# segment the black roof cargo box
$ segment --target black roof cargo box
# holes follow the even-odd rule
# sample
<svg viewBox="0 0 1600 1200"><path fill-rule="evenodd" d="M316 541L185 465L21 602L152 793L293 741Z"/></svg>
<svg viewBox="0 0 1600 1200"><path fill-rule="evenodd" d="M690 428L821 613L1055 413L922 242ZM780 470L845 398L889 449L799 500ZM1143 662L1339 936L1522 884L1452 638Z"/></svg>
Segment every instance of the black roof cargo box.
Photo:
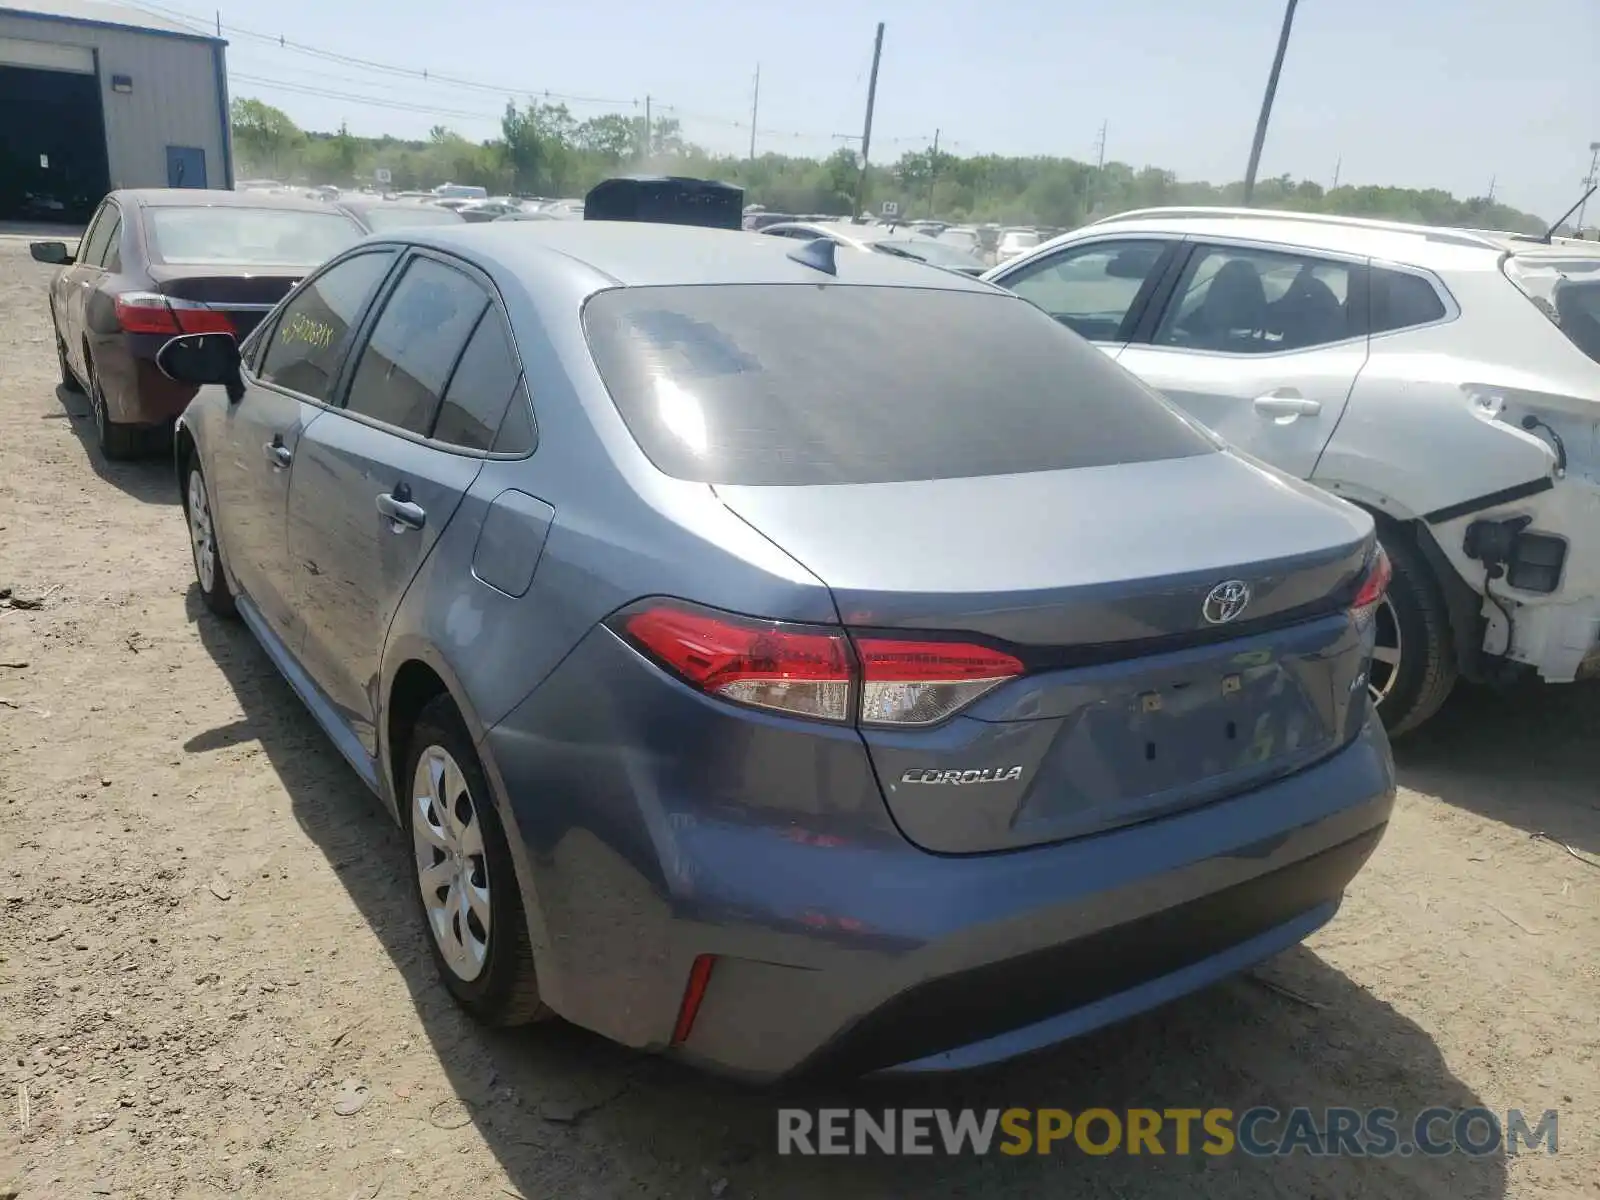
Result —
<svg viewBox="0 0 1600 1200"><path fill-rule="evenodd" d="M633 176L605 179L588 192L584 205L584 220L607 220L666 223L738 230L742 227L744 189L726 183L685 177L657 176Z"/></svg>

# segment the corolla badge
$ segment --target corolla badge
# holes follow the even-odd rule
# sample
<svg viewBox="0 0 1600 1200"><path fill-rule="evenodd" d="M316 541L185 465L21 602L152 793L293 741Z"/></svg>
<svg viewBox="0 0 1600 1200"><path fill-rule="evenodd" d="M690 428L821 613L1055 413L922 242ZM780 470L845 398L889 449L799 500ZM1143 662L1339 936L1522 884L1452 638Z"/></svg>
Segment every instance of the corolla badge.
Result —
<svg viewBox="0 0 1600 1200"><path fill-rule="evenodd" d="M941 785L960 785L1008 782L1021 779L1023 769L1021 764L980 769L954 770L913 768L905 771L899 781L904 784Z"/></svg>
<svg viewBox="0 0 1600 1200"><path fill-rule="evenodd" d="M1251 600L1251 589L1249 584L1243 580L1233 579L1221 582L1212 588L1205 598L1202 609L1203 618L1210 624L1218 625L1230 622L1243 613Z"/></svg>

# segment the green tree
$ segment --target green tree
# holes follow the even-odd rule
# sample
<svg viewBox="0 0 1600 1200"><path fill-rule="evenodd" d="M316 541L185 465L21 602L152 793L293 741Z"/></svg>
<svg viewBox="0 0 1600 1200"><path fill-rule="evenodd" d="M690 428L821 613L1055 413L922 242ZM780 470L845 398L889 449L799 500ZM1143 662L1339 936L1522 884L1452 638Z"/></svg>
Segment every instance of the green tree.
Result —
<svg viewBox="0 0 1600 1200"><path fill-rule="evenodd" d="M254 98L236 98L229 109L234 143L242 164L275 176L285 169L292 156L305 142L305 134L283 111Z"/></svg>
<svg viewBox="0 0 1600 1200"><path fill-rule="evenodd" d="M336 133L302 133L284 113L255 99L240 98L232 106L234 136L243 170L344 185L385 165L401 189L429 188L446 181L550 195L578 195L601 179L635 165L725 181L744 187L747 200L779 212L849 214L859 179L859 157L844 146L823 159L764 154L755 159L711 153L685 139L677 118L663 113L650 123L648 147L642 114L609 113L577 121L563 104L508 102L498 138L476 143L439 124L420 140L357 137L342 126ZM923 149L869 169L869 193L875 201L896 200L905 215L933 214L949 220L1015 223L1067 228L1102 215L1153 205L1224 205L1242 202L1242 183L1181 180L1164 168L1109 162L1101 166L1055 157L960 156ZM1544 221L1483 197L1460 199L1440 190L1348 185L1329 190L1316 182L1282 175L1257 182L1255 201L1259 206L1347 214L1447 225L1541 233Z"/></svg>
<svg viewBox="0 0 1600 1200"><path fill-rule="evenodd" d="M585 120L576 127L573 138L575 148L581 153L595 156L605 163L620 164L636 155L643 133L636 128L634 120L621 114L611 113Z"/></svg>

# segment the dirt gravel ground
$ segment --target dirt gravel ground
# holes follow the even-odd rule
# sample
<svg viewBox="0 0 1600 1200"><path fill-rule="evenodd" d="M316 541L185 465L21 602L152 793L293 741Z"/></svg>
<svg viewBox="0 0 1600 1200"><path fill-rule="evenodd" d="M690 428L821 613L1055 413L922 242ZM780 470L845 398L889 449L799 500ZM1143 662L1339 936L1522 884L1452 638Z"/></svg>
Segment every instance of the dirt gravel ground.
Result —
<svg viewBox="0 0 1600 1200"><path fill-rule="evenodd" d="M45 305L47 275L18 239L0 239L0 585L40 607L0 607L0 1197L528 1197L1137 1197L1561 1197L1600 1195L1600 872L1563 849L1600 856L1600 687L1464 694L1400 753L1404 790L1388 836L1332 926L1258 973L1028 1062L958 1079L862 1083L821 1091L754 1092L620 1050L559 1022L502 1035L465 1021L435 981L411 902L401 839L243 629L201 614L175 487L164 461L109 466L91 449L83 399L59 390ZM1240 1156L859 1159L778 1157L774 1110L780 1103L939 1106L1356 1106L1560 1109L1558 1155L1253 1161ZM349 1117L334 1110L347 1078L371 1088L366 1105Z"/></svg>

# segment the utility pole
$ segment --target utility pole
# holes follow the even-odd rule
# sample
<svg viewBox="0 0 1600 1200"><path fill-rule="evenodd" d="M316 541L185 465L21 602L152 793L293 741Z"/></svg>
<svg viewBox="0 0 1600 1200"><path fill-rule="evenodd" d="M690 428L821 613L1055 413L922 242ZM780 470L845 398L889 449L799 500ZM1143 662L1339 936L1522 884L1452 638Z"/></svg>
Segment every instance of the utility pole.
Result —
<svg viewBox="0 0 1600 1200"><path fill-rule="evenodd" d="M927 214L930 219L934 217L934 195L936 176L938 165L939 142L941 130L936 128L929 163L929 175L927 209Z"/></svg>
<svg viewBox="0 0 1600 1200"><path fill-rule="evenodd" d="M1590 143L1591 155L1591 163L1589 171L1582 184L1586 191L1594 187L1596 183L1600 181L1600 141L1594 141ZM1587 197L1579 206L1574 227L1574 232L1581 236L1586 209Z"/></svg>
<svg viewBox="0 0 1600 1200"><path fill-rule="evenodd" d="M858 218L866 207L870 142L880 61L885 27L883 21L877 24L862 140L861 166L852 219Z"/></svg>
<svg viewBox="0 0 1600 1200"><path fill-rule="evenodd" d="M644 113L644 156L646 163L652 156L652 140L651 97L647 94L645 98Z"/></svg>
<svg viewBox="0 0 1600 1200"><path fill-rule="evenodd" d="M756 66L751 120L749 158L753 162L756 155L757 122L759 102L760 69L759 62Z"/></svg>
<svg viewBox="0 0 1600 1200"><path fill-rule="evenodd" d="M222 24L220 10L216 10L216 36L220 39L222 35Z"/></svg>
<svg viewBox="0 0 1600 1200"><path fill-rule="evenodd" d="M1284 17L1276 52L1265 91L1251 150L1244 183L1244 205L1248 206L1252 201L1256 178L1273 104L1290 35L1298 0L1287 0Z"/></svg>
<svg viewBox="0 0 1600 1200"><path fill-rule="evenodd" d="M1342 155L1337 158L1333 177L1332 188L1329 190L1338 190L1342 168Z"/></svg>
<svg viewBox="0 0 1600 1200"><path fill-rule="evenodd" d="M1493 203L1496 189L1497 179L1497 175L1492 175L1491 180L1486 197L1489 203Z"/></svg>
<svg viewBox="0 0 1600 1200"><path fill-rule="evenodd" d="M1103 175L1103 171L1108 121L1103 121L1095 144L1096 154L1096 167L1094 176L1087 182L1085 218L1093 218Z"/></svg>

